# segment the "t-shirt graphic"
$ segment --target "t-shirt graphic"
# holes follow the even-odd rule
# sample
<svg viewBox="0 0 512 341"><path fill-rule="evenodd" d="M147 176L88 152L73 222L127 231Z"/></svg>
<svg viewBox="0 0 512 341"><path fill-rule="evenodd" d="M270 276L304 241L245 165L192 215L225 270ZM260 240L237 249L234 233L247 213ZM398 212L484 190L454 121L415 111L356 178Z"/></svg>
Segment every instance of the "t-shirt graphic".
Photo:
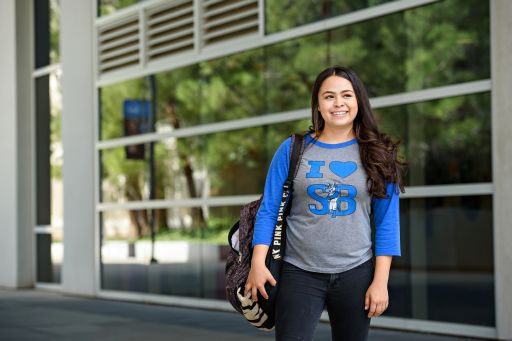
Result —
<svg viewBox="0 0 512 341"><path fill-rule="evenodd" d="M330 183L319 183L308 186L307 191L310 198L316 202L308 205L310 212L316 215L323 215L330 214L332 218L353 214L356 210L356 201L353 199L357 196L357 191L355 187L349 184L329 182ZM358 169L356 163L351 161L346 162L336 161L329 162L329 170L342 180L354 173ZM308 164L310 168L309 172L305 175L309 179L318 178L323 178L322 168L325 168L325 161L309 161Z"/></svg>

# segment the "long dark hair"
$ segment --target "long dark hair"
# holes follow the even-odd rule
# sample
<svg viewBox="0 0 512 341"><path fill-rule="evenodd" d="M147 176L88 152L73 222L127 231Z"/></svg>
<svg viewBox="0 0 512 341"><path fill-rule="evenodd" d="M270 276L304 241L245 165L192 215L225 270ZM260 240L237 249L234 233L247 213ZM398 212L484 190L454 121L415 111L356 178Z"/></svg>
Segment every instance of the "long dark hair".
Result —
<svg viewBox="0 0 512 341"><path fill-rule="evenodd" d="M407 163L399 158L398 151L400 141L393 141L388 135L379 132L370 104L368 95L365 86L354 71L349 68L335 65L324 70L317 76L312 91L311 103L312 115L312 125L309 130L318 138L324 129L325 123L318 109L318 94L325 79L334 75L344 78L351 82L356 96L358 107L358 112L353 123L353 129L358 142L360 153L361 161L368 176L368 190L371 195L378 198L383 198L387 197L386 188L386 182L396 184L400 191L404 192L403 176Z"/></svg>

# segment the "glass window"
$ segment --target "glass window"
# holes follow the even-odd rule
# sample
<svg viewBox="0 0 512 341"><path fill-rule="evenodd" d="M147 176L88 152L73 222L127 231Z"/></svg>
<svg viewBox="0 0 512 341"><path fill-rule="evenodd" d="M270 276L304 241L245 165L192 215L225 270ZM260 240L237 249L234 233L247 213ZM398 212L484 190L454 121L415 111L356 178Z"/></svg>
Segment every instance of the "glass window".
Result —
<svg viewBox="0 0 512 341"><path fill-rule="evenodd" d="M35 23L34 27L35 31L35 65L36 69L52 64L59 63L60 59L59 39L60 23L60 0L34 0L34 13Z"/></svg>
<svg viewBox="0 0 512 341"><path fill-rule="evenodd" d="M295 100L287 101L287 96L303 86L309 90L316 75L320 70L333 64L346 65L356 70L368 89L370 97L380 96L488 78L490 74L489 15L489 5L487 1L471 0L471 6L458 0L441 2L373 19L306 37L299 38L265 48L265 56L269 78L267 93L267 100L270 104L270 111L290 110L309 103L309 91L299 91ZM279 93L276 98L272 97L273 92ZM280 102L279 94L285 98Z"/></svg>
<svg viewBox="0 0 512 341"><path fill-rule="evenodd" d="M266 65L265 92L265 98L262 102L266 105L266 112L278 112L306 108L310 107L311 92L316 76L325 66L329 65L328 57L327 32L321 33L287 41L266 47L264 52L264 56Z"/></svg>
<svg viewBox="0 0 512 341"><path fill-rule="evenodd" d="M151 144L143 144L103 150L101 154L102 166L102 200L107 202L149 200L151 184L150 167L152 161L155 170L153 179L156 199L182 199L234 195L258 194L263 190L267 169L275 151L291 132L306 131L310 121L302 120L277 125L256 127L189 138L169 139L154 144L154 158L151 162L150 153Z"/></svg>
<svg viewBox="0 0 512 341"><path fill-rule="evenodd" d="M63 197L62 176L63 154L61 127L61 92L60 71L48 75L35 78L36 114L36 222L37 226L36 235L37 282L60 282L60 278L63 250Z"/></svg>
<svg viewBox="0 0 512 341"><path fill-rule="evenodd" d="M329 56L330 63L347 65L355 69L367 87L370 97L380 96L482 79L490 77L490 58L489 5L488 1L471 0L467 1L456 0L440 2L374 19L333 30L328 36Z"/></svg>
<svg viewBox="0 0 512 341"><path fill-rule="evenodd" d="M371 97L380 96L488 78L489 74L489 7L487 2L472 0L472 7L452 5L458 1L437 3L340 28L232 55L144 78L103 87L101 91L101 138L106 139L121 137L126 134L124 104L126 100L154 101L155 129L159 131L249 117L309 107L311 87L318 72L333 64L348 65L356 70L367 87ZM478 9L479 20L473 20L477 16L472 8ZM142 129L135 129L131 133L143 133ZM472 56L469 64L467 55ZM435 22L435 30L430 29Z"/></svg>
<svg viewBox="0 0 512 341"><path fill-rule="evenodd" d="M100 108L101 112L100 129L100 139L110 139L143 133L148 123L142 119L148 119L147 113L142 110L138 110L132 114L125 105L129 101L140 101L141 106L139 109L144 108L145 103L151 103L150 86L149 77L127 81L112 85L102 87L100 91Z"/></svg>
<svg viewBox="0 0 512 341"><path fill-rule="evenodd" d="M144 124L128 114L126 108L126 101L154 101L155 131L167 131L196 125L256 116L264 114L264 88L263 75L264 67L262 49L257 49L224 58L203 62L199 64L142 78L102 87L101 92L101 139L109 139L147 132L139 127L127 130L127 123Z"/></svg>
<svg viewBox="0 0 512 341"><path fill-rule="evenodd" d="M264 113L264 87L263 76L265 69L262 49L256 49L209 61L200 63L199 68L199 78L201 82L201 98L200 109L202 113L203 122L206 123L257 116Z"/></svg>
<svg viewBox="0 0 512 341"><path fill-rule="evenodd" d="M492 211L492 196L463 196L453 197L410 199L401 199L401 234L402 256L394 259L389 283L390 305L385 315L448 322L494 326L494 279L493 256Z"/></svg>
<svg viewBox="0 0 512 341"><path fill-rule="evenodd" d="M265 3L266 34L278 32L298 26L326 19L380 4L391 1L392 0L368 0L364 1L358 0L346 0L342 1L320 0L266 0Z"/></svg>
<svg viewBox="0 0 512 341"><path fill-rule="evenodd" d="M375 109L375 114L382 130L394 137L403 141L402 149L409 164L409 168L406 181L407 185L413 186L447 184L479 182L492 182L491 155L491 122L490 93L480 93L466 96L453 97L432 101L379 109Z"/></svg>
<svg viewBox="0 0 512 341"><path fill-rule="evenodd" d="M194 225L192 216L197 208L170 208L151 211L147 210L128 211L124 210L103 212L101 216L102 235L101 254L102 289L113 290L145 292L162 294L221 299L225 299L224 267L228 251L227 237L230 227L238 218L240 207L205 207L201 208L205 214L205 222ZM151 238L151 218L154 214L154 239Z"/></svg>
<svg viewBox="0 0 512 341"><path fill-rule="evenodd" d="M154 182L156 199L172 199L230 195L259 194L263 187L267 168L274 152L282 141L292 132L306 131L310 124L308 119L297 121L224 132L195 137L165 140L154 144L154 157L151 161L151 144L142 144L104 150L102 154L102 198L107 202L122 200L149 200L150 168L152 161L155 168ZM410 186L486 182L492 181L490 127L490 93L481 93L467 96L461 96L401 106L376 109L375 114L382 130L403 142L401 150L409 163L409 170L406 176L406 183Z"/></svg>

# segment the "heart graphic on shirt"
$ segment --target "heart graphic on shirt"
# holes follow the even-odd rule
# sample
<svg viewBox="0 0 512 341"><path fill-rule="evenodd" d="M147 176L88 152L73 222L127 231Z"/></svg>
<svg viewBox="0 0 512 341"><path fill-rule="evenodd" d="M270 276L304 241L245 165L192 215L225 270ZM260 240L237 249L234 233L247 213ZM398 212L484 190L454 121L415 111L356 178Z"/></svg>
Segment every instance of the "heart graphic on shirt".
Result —
<svg viewBox="0 0 512 341"><path fill-rule="evenodd" d="M355 162L350 162L332 161L329 166L330 170L341 178L346 178L357 170L357 166Z"/></svg>

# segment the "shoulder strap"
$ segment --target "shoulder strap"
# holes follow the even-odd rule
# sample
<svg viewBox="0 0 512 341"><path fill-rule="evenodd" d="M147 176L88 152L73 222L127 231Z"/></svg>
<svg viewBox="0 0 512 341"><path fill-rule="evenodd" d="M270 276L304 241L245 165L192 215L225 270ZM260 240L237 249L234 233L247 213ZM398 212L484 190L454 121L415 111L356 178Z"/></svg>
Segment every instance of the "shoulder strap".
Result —
<svg viewBox="0 0 512 341"><path fill-rule="evenodd" d="M305 147L306 135L304 134L292 134L290 160L288 176L283 186L282 196L275 228L271 249L272 259L277 260L282 259L283 253L281 246L284 245L285 230L286 224L284 224L284 217L286 205L293 185L293 181L297 173L300 164L300 160Z"/></svg>
<svg viewBox="0 0 512 341"><path fill-rule="evenodd" d="M298 134L292 134L291 139L292 137L291 146L290 159L288 176L285 184L291 185L298 171L299 166L301 157L304 150L305 145L306 137L305 133Z"/></svg>

